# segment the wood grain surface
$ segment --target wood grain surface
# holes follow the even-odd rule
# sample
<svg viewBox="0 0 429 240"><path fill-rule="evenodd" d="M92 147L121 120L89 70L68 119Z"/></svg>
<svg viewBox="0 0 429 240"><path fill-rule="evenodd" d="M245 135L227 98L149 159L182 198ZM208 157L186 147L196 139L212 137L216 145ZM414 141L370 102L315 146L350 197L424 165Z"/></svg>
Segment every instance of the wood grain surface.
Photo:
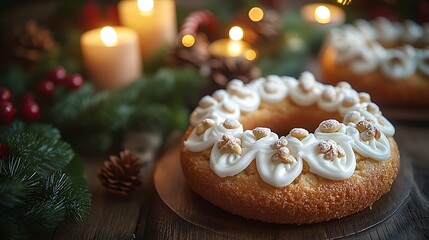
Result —
<svg viewBox="0 0 429 240"><path fill-rule="evenodd" d="M107 194L101 186L96 176L101 165L101 159L89 158L86 164L86 172L93 197L93 206L90 214L84 222L76 225L62 223L53 234L52 239L247 239L251 238L264 239L291 239L291 235L298 238L325 239L347 235L351 239L429 239L429 122L417 122L403 122L395 123L397 131L395 138L398 143L402 158L408 160L410 171L414 175L405 175L401 176L410 179L411 189L410 193L401 206L400 202L391 203L400 206L382 221L372 226L374 221L371 211L358 217L352 215L354 219L345 227L345 223L341 219L322 224L297 226L293 225L279 225L265 224L254 221L248 221L247 226L236 226L233 218L239 218L212 206L191 192L192 198L209 212L213 211L220 216L225 216L222 222L214 218L185 220L168 207L157 193L151 172L152 166L146 166L146 179L144 187L138 192L129 198L117 198ZM391 199L401 199L397 197L406 194L407 189L399 190L393 189ZM407 173L406 169L407 165L402 163L400 173ZM167 154L175 145L162 151ZM255 230L262 226L266 229L262 232ZM190 209L184 205L182 210ZM162 156L158 161L161 165ZM167 168L174 167L167 164ZM367 225L368 229L361 228ZM172 181L175 176L171 175ZM293 235L287 232L292 231Z"/></svg>

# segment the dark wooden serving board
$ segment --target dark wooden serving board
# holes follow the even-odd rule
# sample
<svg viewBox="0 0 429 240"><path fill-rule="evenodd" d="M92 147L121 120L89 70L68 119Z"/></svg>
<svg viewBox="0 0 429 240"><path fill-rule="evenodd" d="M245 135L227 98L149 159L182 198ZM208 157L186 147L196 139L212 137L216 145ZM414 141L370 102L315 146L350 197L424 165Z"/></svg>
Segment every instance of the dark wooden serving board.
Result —
<svg viewBox="0 0 429 240"><path fill-rule="evenodd" d="M413 170L407 156L401 156L401 166L398 176L393 185L391 191L378 200L373 206L355 214L340 219L322 223L306 225L286 225L262 223L258 221L250 220L232 214L217 207L200 197L187 186L180 164L179 155L179 146L178 144L171 147L159 161L154 172L154 182L155 188L161 199L172 211L185 220L192 224L215 233L228 236L241 237L276 238L287 235L289 239L339 238L353 235L364 231L382 222L391 216L402 205L409 195L412 188L413 180Z"/></svg>

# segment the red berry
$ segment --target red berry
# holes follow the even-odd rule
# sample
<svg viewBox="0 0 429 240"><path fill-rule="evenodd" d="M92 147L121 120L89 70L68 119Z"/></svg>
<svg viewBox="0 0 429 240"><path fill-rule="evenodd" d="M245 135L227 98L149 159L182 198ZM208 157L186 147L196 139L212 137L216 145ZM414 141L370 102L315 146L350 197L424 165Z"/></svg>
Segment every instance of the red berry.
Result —
<svg viewBox="0 0 429 240"><path fill-rule="evenodd" d="M12 100L12 95L9 89L2 87L0 87L0 101L7 101L11 102Z"/></svg>
<svg viewBox="0 0 429 240"><path fill-rule="evenodd" d="M64 83L66 79L67 73L65 68L61 66L59 66L50 71L49 78L49 79L53 81L54 83L58 83L59 84Z"/></svg>
<svg viewBox="0 0 429 240"><path fill-rule="evenodd" d="M2 143L0 143L0 155L7 156L9 155L10 150L9 145Z"/></svg>
<svg viewBox="0 0 429 240"><path fill-rule="evenodd" d="M73 74L69 76L68 75L66 82L67 86L70 90L74 90L80 88L83 84L83 79L81 75L79 74Z"/></svg>
<svg viewBox="0 0 429 240"><path fill-rule="evenodd" d="M55 88L54 82L50 80L44 79L46 80L42 80L38 85L37 90L40 95L47 97L52 96L53 93Z"/></svg>
<svg viewBox="0 0 429 240"><path fill-rule="evenodd" d="M67 81L66 82L67 86L70 90L74 90L80 88L83 84L83 79L81 75L76 73L67 77Z"/></svg>
<svg viewBox="0 0 429 240"><path fill-rule="evenodd" d="M15 110L12 103L8 101L1 101L0 104L0 124L7 124L11 122L12 122L13 119L15 114Z"/></svg>
<svg viewBox="0 0 429 240"><path fill-rule="evenodd" d="M20 109L20 114L25 120L32 121L38 120L40 117L40 109L38 104L36 103L38 102L32 101L31 100L29 101L22 102L19 111Z"/></svg>

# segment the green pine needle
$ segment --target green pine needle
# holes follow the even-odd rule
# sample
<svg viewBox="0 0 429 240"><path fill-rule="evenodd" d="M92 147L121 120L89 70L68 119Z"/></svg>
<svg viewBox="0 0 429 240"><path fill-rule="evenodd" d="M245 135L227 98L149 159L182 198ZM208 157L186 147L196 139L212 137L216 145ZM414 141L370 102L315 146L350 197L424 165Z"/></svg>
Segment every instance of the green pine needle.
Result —
<svg viewBox="0 0 429 240"><path fill-rule="evenodd" d="M29 133L19 133L14 136L7 142L10 146L11 151L14 155L35 163L37 170L41 173L46 175L53 171L64 169L73 157L73 152L69 144L54 138L46 138L45 136Z"/></svg>
<svg viewBox="0 0 429 240"><path fill-rule="evenodd" d="M33 189L35 188L38 183L40 178L37 173L31 170L29 165L26 166L20 158L12 157L7 160L1 160L2 165L0 171L0 178L1 182L0 187L0 205L5 206L10 208L15 206L23 202L26 197L31 194Z"/></svg>
<svg viewBox="0 0 429 240"><path fill-rule="evenodd" d="M62 141L58 130L48 125L40 124L27 124L16 121L0 128L0 138L2 142L8 144L10 149L9 157L0 156L0 235L2 239L19 239L40 237L48 231L53 230L62 220L75 223L83 220L90 210L91 197L87 189L83 174L83 168L68 143Z"/></svg>

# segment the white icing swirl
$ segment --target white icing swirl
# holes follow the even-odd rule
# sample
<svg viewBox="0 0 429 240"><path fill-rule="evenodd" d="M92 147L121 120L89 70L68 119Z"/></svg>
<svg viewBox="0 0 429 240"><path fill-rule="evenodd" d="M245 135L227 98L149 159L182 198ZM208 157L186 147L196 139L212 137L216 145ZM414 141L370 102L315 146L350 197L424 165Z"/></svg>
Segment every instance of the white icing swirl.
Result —
<svg viewBox="0 0 429 240"><path fill-rule="evenodd" d="M297 84L291 88L290 96L293 102L298 105L303 107L312 105L312 104L316 103L321 93L321 88L322 90L323 86L315 80L314 75L308 72L303 72L300 77Z"/></svg>
<svg viewBox="0 0 429 240"><path fill-rule="evenodd" d="M193 152L200 152L207 149L213 145L217 140L225 134L230 135L235 137L240 136L243 132L243 126L240 124L238 128L232 129L228 129L223 126L223 124L217 124L212 127L207 129L204 133L200 135L196 134L196 128L194 128L190 135L184 143L185 148Z"/></svg>
<svg viewBox="0 0 429 240"><path fill-rule="evenodd" d="M383 70L384 74L395 80L406 78L412 76L415 72L417 66L415 58L415 50L411 45L406 45L403 50L397 49L386 50L386 60L381 62L381 69Z"/></svg>
<svg viewBox="0 0 429 240"><path fill-rule="evenodd" d="M371 158L375 160L383 161L388 159L390 155L390 145L388 140L384 134L382 134L379 140L373 139L369 141L364 141L360 138L360 134L358 130L353 126L355 125L351 123L347 128L347 135L351 137L354 140L350 144L354 150L363 156Z"/></svg>
<svg viewBox="0 0 429 240"><path fill-rule="evenodd" d="M424 42L429 43L429 24L423 27L412 21L407 20L402 24L396 22L392 22L384 18L379 18L371 23L365 20L356 20L355 26L349 25L345 25L340 28L331 29L328 38L329 43L338 51L335 55L335 62L340 63L350 62L351 71L355 73L362 74L375 71L379 68L382 73L390 79L395 80L402 80L407 79L415 74L417 70L429 77L429 67L425 60L428 56L427 49L417 49L409 44L419 43ZM403 46L390 49L384 48L377 40L390 44L400 41L406 42Z"/></svg>
<svg viewBox="0 0 429 240"><path fill-rule="evenodd" d="M358 73L367 73L373 71L378 67L378 63L377 58L374 51L370 51L365 47L356 47L355 58L355 59L351 64L351 68L353 72Z"/></svg>
<svg viewBox="0 0 429 240"><path fill-rule="evenodd" d="M232 80L228 85L227 93L229 89L230 90L235 91L244 95L244 97L242 96L238 96L234 94L229 94L229 99L233 102L239 107L241 111L247 112L251 112L256 110L259 107L260 103L260 98L258 94L256 92L245 86L243 86L243 82L239 80Z"/></svg>
<svg viewBox="0 0 429 240"><path fill-rule="evenodd" d="M373 40L377 38L377 33L373 26L366 20L362 19L358 19L355 23L357 29L364 35L366 39Z"/></svg>
<svg viewBox="0 0 429 240"><path fill-rule="evenodd" d="M402 39L407 42L414 42L418 40L423 37L423 28L419 25L413 21L409 20L406 20L404 23L404 34L402 34Z"/></svg>
<svg viewBox="0 0 429 240"><path fill-rule="evenodd" d="M343 180L349 178L354 172L356 164L355 155L353 150L350 144L353 139L346 135L346 126L343 124L341 124L340 131L333 133L322 133L318 127L315 132L314 136L316 137L317 141L311 144L310 151L305 152L303 156L306 160L310 167L310 171L315 173L326 178L334 180ZM318 144L325 140L334 140L343 150L345 152L345 156L341 157L336 157L332 160L328 160L324 159L323 154L318 151Z"/></svg>
<svg viewBox="0 0 429 240"><path fill-rule="evenodd" d="M287 97L288 91L286 84L282 81L280 77L272 75L269 75L263 83L259 85L259 89L258 92L264 102L273 103L275 103L280 101Z"/></svg>
<svg viewBox="0 0 429 240"><path fill-rule="evenodd" d="M384 117L380 112L376 114L371 113L366 110L368 104L361 104L356 110L362 115L362 119L369 119L375 122L377 128L384 134L389 137L393 136L395 133L395 129L391 122Z"/></svg>
<svg viewBox="0 0 429 240"><path fill-rule="evenodd" d="M393 126L381 113L376 105L368 102L371 98L363 93L362 98L364 102L360 102L359 95L348 83L342 82L335 87L321 84L315 81L314 76L310 73L306 72L301 75L299 80L289 77L281 77L272 76L258 79L246 85L237 81L232 82L230 92L221 90L214 93L212 97L205 97L191 115L191 121L194 126L206 118L213 119L210 126L201 130L202 125L196 126L184 143L186 149L193 152L198 152L211 148L210 165L214 172L220 177L233 176L241 172L248 167L251 162L255 160L258 173L263 181L273 186L280 187L287 186L302 173L303 161L307 162L310 168L310 172L329 179L336 180L346 179L353 174L356 164L356 158L354 150L363 156L382 161L388 159L390 155L390 145L386 136L393 136L395 130ZM299 106L307 106L317 102L318 106L325 111L338 111L344 118L338 129L333 132L324 132L320 125L313 135L305 131L300 131L306 137L299 139L291 133L284 138L280 138L268 129L257 129L243 131L243 127L237 120L241 114L242 108L246 103L239 107L235 98L246 99L243 96L261 100L271 103L279 102L288 97ZM361 134L355 126L359 121L368 120L379 130L380 136L366 141L362 140ZM222 152L218 144L225 134L239 139L241 150L234 153L227 151ZM288 161L277 161L280 148L273 147L279 140L285 149ZM337 155L330 154L327 159L327 152L321 152L320 148L327 145L335 148ZM253 102L247 106L259 107L260 102ZM242 96L237 96L243 88L247 90ZM274 83L277 88L268 84ZM324 124L325 128L331 124Z"/></svg>

